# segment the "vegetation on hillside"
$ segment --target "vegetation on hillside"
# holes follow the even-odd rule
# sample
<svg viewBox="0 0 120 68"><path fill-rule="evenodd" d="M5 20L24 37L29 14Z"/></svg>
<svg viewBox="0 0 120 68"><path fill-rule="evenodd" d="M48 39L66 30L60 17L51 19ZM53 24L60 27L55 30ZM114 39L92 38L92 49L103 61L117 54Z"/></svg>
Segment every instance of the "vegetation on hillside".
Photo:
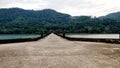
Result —
<svg viewBox="0 0 120 68"><path fill-rule="evenodd" d="M31 10L26 10L18 8L12 8L8 9L0 9L0 33L6 33L13 34L11 33L20 34L31 34L35 33L34 34L54 32L71 32L88 33L119 33L120 29L120 21L115 19L119 19L120 14L119 12L116 17L117 18L110 18L106 17L102 18L98 18L94 17L94 18L90 16L75 16L73 17L68 14L61 13L54 11L56 10L46 9L37 11ZM119 17L118 15L119 14Z"/></svg>

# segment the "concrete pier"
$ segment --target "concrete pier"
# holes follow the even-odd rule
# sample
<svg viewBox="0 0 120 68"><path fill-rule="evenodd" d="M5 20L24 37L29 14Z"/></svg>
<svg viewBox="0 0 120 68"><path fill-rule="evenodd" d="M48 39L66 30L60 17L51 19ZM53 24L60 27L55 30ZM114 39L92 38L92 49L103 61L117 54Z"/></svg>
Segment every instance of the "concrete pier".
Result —
<svg viewBox="0 0 120 68"><path fill-rule="evenodd" d="M0 44L0 68L119 68L120 66L120 44L113 44L90 42L74 41L70 41L62 38L54 34L50 34L50 35L44 38L37 41L27 42L16 43L4 44Z"/></svg>

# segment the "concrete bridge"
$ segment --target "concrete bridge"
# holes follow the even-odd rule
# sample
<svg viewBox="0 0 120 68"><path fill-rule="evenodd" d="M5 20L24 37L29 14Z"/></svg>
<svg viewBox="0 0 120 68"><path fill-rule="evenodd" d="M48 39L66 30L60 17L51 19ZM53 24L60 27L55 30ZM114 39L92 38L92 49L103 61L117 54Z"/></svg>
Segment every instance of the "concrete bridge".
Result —
<svg viewBox="0 0 120 68"><path fill-rule="evenodd" d="M30 42L16 43L4 44L0 44L0 68L119 68L120 66L120 44L111 44L103 43L87 42L73 41L69 41L58 36L54 34L50 34L50 35L44 38L37 41Z"/></svg>

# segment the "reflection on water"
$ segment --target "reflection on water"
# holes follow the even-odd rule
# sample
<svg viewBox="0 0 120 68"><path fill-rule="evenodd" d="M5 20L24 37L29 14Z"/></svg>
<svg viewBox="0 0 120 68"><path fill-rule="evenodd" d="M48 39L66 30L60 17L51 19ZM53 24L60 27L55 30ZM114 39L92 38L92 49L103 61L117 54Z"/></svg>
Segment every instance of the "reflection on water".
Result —
<svg viewBox="0 0 120 68"><path fill-rule="evenodd" d="M66 37L77 38L99 38L106 39L104 38L108 39L106 38L115 39L119 39L119 34L66 34Z"/></svg>

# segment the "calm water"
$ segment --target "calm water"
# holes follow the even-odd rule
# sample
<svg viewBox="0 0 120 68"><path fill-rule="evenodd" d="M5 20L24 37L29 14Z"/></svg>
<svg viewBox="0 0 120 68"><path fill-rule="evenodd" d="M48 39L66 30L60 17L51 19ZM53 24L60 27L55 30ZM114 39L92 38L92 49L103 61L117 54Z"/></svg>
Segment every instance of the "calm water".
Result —
<svg viewBox="0 0 120 68"><path fill-rule="evenodd" d="M65 36L73 38L95 38L108 39L106 38L115 39L119 39L119 34L68 34Z"/></svg>
<svg viewBox="0 0 120 68"><path fill-rule="evenodd" d="M41 36L42 35L30 34L0 34L0 40L11 39L17 39L30 38L36 38Z"/></svg>

